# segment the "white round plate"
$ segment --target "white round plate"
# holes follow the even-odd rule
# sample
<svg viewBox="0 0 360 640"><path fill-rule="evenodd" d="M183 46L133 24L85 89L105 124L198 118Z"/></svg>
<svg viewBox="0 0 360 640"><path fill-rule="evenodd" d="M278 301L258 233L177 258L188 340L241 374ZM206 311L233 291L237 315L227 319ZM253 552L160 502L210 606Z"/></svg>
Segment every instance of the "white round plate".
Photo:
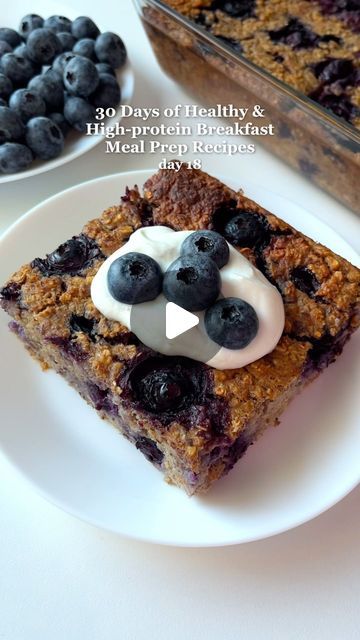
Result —
<svg viewBox="0 0 360 640"><path fill-rule="evenodd" d="M0 184L31 177L54 169L75 159L93 148L105 138L100 135L92 135L88 136L72 131L66 137L64 151L58 157L48 161L35 160L28 169L17 173L9 174L0 174ZM33 0L30 7L28 0L17 0L16 2L2 3L0 7L0 24L17 30L22 17L30 13L36 13L46 18L52 15L64 15L74 20L79 14L72 7L55 2L48 2L44 0ZM128 60L124 67L117 71L117 79L121 88L121 105L129 104L132 98L134 90L134 74L130 63ZM104 18L104 23L97 23L101 31L117 31L110 18ZM100 122L107 126L112 126L121 120L119 105L115 115ZM125 33L124 40L126 45Z"/></svg>
<svg viewBox="0 0 360 640"><path fill-rule="evenodd" d="M1 426L0 431L0 446L7 457L44 497L73 515L106 529L139 539L172 545L189 546L213 546L240 543L266 537L294 527L316 516L336 503L359 482L360 432L359 358L360 331L352 340L339 360L295 399L283 416L279 427L270 430L252 447L229 475L217 483L206 496L189 498L180 489L167 485L158 471L110 425L99 419L96 414L61 377L51 371L43 373L18 340L5 328L9 317L0 313L0 346L2 366L0 385ZM141 171L110 176L87 182L56 195L36 207L14 224L0 242L0 284L22 264L49 251L81 229L83 224L109 206L117 202L127 186L141 185L154 171ZM355 263L358 259L353 249L331 229L301 207L258 186L242 184L246 193L300 229ZM221 176L226 183L237 189L241 186Z"/></svg>

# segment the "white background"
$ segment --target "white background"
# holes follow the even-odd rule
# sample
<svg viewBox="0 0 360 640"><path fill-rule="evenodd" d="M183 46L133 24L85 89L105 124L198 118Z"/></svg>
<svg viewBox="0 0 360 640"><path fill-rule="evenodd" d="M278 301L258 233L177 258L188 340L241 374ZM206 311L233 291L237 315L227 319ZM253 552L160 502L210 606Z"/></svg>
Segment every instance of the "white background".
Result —
<svg viewBox="0 0 360 640"><path fill-rule="evenodd" d="M232 638L282 640L354 639L359 637L360 487L328 512L306 525L271 539L236 547L201 550L166 548L126 540L84 524L61 512L33 493L24 480L18 477L5 460L0 459L0 640L117 639L199 639ZM356 248L360 248L359 219L259 148L255 155L230 159L207 156L203 169L238 176L239 182L252 180L305 206L333 227ZM91 15L103 28L117 31L125 40L136 74L136 88L133 104L137 106L162 106L191 102L180 89L163 75L155 60L130 0L109 1L72 0L70 14ZM158 159L150 156L105 155L102 143L94 151L49 174L0 186L0 228L4 229L20 215L43 199L78 182L117 171L155 167ZM37 11L35 1L27 10Z"/></svg>

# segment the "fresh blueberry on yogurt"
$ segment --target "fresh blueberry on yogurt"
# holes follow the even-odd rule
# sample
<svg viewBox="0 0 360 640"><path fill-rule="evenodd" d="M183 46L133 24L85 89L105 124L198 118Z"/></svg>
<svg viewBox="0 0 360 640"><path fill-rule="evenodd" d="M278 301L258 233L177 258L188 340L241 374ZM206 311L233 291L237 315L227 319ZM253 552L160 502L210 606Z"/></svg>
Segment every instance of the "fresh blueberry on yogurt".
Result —
<svg viewBox="0 0 360 640"><path fill-rule="evenodd" d="M220 270L229 261L229 247L227 242L219 233L208 230L204 230L202 231L197 231L187 237L184 241L181 248L181 256L194 255L202 256L213 259Z"/></svg>
<svg viewBox="0 0 360 640"><path fill-rule="evenodd" d="M149 256L141 253L133 252L129 252L113 261L109 269L107 280L110 293L117 301L129 304L136 304L154 299L161 293L162 279L162 272L157 262Z"/></svg>
<svg viewBox="0 0 360 640"><path fill-rule="evenodd" d="M191 256L182 256L173 262L167 270L164 276L163 292L167 300L177 304L188 311L199 311L205 309L216 300L220 292L221 286L220 272L215 262L211 259L207 257Z"/></svg>
<svg viewBox="0 0 360 640"><path fill-rule="evenodd" d="M255 337L258 331L259 323L257 315L253 307L245 301L241 299L233 297L219 300L205 312L205 326L207 333L212 340L223 347L230 349L242 349L248 345Z"/></svg>

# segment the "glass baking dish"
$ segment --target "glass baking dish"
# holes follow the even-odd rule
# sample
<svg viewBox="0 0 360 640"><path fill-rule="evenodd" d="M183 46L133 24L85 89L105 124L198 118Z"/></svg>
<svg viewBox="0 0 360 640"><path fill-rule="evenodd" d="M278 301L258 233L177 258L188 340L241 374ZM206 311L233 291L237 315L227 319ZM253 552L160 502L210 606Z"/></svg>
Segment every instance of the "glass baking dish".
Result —
<svg viewBox="0 0 360 640"><path fill-rule="evenodd" d="M351 125L347 123L288 85L278 80L224 43L159 0L134 0L159 63L165 72L185 88L190 95L208 106L232 104L236 107L250 107L257 103L265 108L268 124L273 123L276 135L261 137L261 144L347 206L360 214L360 132Z"/></svg>

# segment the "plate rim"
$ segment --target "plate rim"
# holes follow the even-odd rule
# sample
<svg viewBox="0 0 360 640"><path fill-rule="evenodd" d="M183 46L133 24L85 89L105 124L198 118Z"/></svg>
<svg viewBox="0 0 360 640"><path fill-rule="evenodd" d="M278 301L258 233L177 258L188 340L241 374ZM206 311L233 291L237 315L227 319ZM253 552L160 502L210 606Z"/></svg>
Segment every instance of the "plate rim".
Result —
<svg viewBox="0 0 360 640"><path fill-rule="evenodd" d="M99 528L114 533L128 539L173 547L196 548L207 548L238 545L267 539L298 527L316 518L334 506L358 486L360 479L360 474L353 482L338 493L330 501L326 501L322 508L312 511L311 515L301 516L297 519L293 518L292 523L288 523L281 526L269 527L266 533L239 538L235 537L226 540L205 542L195 542L180 540L175 536L171 539L137 533L125 532L110 527L100 520L89 516L72 507L46 490L22 469L20 464L2 447L0 441L0 455L15 471L21 477L33 488L35 492L51 504L82 521ZM44 208L48 207L55 200L85 188L90 184L112 181L119 178L126 179L136 175L138 181L145 179L154 173L156 169L142 169L123 172L119 172L83 181L52 195L34 206L11 224L8 228L0 237L0 247L13 233L18 231L22 224L30 219ZM249 180L245 179L245 191L253 186L259 189L263 194L267 193L279 200L301 209L321 226L328 228L341 239L342 243L348 247L354 256L358 256L356 250L334 229L311 212L287 198ZM231 183L235 182L234 174L224 178L221 172L211 171L219 178Z"/></svg>
<svg viewBox="0 0 360 640"><path fill-rule="evenodd" d="M208 542L191 542L180 540L175 538L171 540L154 536L144 535L116 530L105 525L101 520L93 519L66 505L60 500L56 500L38 484L22 470L20 466L0 448L0 460L5 461L15 473L34 493L43 499L53 507L60 509L63 513L71 516L84 523L98 529L121 537L127 540L134 540L138 542L173 548L198 549L208 549L243 545L267 540L298 528L305 524L309 523L318 518L338 504L357 488L360 484L360 478L354 482L351 486L339 494L336 499L309 517L305 516L295 520L293 524L280 527L275 527L269 530L266 534L252 535L239 539L235 538L224 541L216 542L212 541Z"/></svg>

